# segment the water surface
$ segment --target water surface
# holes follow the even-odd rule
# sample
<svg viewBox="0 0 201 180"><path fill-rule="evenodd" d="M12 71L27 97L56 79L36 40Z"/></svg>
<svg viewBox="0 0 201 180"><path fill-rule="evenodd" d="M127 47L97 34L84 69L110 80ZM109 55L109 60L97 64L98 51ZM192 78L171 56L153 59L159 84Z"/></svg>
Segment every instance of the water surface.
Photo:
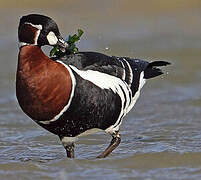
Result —
<svg viewBox="0 0 201 180"><path fill-rule="evenodd" d="M201 60L201 7L199 1L170 1L163 3L158 0L140 3L136 1L88 1L84 2L65 1L61 0L54 4L47 1L40 2L38 1L30 2L20 1L16 3L12 1L3 2L0 11L1 18L0 41L1 64L0 72L0 179L126 179L167 180L171 179L192 180L201 179L201 81ZM140 98L135 107L128 115L121 126L122 142L118 148L107 158L103 159L94 158L104 150L110 141L110 136L102 132L81 138L76 145L76 160L65 159L65 152L57 137L41 128L25 115L21 111L17 103L15 95L15 76L18 50L17 43L17 29L19 17L30 12L39 12L53 17L58 23L64 36L74 33L78 28L84 29L85 35L79 45L81 50L89 50L102 52L111 55L138 57L150 60L167 60L173 64L167 68L163 76L148 81L143 90Z"/></svg>

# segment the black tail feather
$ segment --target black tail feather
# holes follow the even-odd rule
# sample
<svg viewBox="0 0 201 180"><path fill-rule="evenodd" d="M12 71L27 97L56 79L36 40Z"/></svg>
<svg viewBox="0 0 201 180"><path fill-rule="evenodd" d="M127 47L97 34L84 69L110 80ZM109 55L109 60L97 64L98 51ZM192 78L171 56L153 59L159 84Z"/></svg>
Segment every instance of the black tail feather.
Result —
<svg viewBox="0 0 201 180"><path fill-rule="evenodd" d="M161 61L156 61L149 63L149 64L144 71L144 77L145 79L149 79L160 75L163 74L162 70L159 68L156 67L159 66L159 67L162 66L170 65L170 64L169 62Z"/></svg>
<svg viewBox="0 0 201 180"><path fill-rule="evenodd" d="M152 67L155 66L155 67L160 66L164 66L172 64L171 63L164 61L153 61L155 62L150 62L148 66L148 67Z"/></svg>

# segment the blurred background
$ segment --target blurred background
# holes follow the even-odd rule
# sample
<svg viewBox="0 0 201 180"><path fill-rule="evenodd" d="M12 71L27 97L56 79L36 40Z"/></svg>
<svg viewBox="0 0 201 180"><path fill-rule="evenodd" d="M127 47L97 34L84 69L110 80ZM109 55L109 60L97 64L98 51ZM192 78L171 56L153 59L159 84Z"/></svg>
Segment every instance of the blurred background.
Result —
<svg viewBox="0 0 201 180"><path fill-rule="evenodd" d="M0 52L1 56L0 61L0 171L1 179L41 179L109 179L164 179L201 179L201 80L201 0L151 0L147 1L127 0L84 0L58 0L54 1L42 0L0 0ZM17 63L18 47L17 29L20 17L31 13L39 13L52 17L58 24L61 33L64 37L77 32L78 27L84 30L84 34L78 45L80 51L96 51L111 55L135 57L150 61L155 60L166 60L173 64L165 69L165 75L149 81L145 86L140 98L132 112L126 118L121 127L122 143L109 158L101 160L93 159L110 143L110 137L101 132L97 134L81 138L76 147L76 160L65 159L65 152L57 137L39 127L20 110L15 97L15 76ZM50 49L45 48L47 55Z"/></svg>

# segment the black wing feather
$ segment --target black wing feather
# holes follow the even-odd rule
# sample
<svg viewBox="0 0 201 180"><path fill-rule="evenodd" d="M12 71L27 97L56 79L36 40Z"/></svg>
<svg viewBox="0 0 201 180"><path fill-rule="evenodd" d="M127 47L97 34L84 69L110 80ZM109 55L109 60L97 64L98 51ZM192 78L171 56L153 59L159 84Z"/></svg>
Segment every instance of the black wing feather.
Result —
<svg viewBox="0 0 201 180"><path fill-rule="evenodd" d="M171 63L164 61L158 61L150 62L150 63L146 61L138 59L134 59L127 57L121 57L109 56L96 52L79 52L79 53L67 55L57 58L51 58L54 60L59 60L68 65L72 65L81 70L93 70L97 71L118 77L125 81L131 88L133 95L134 95L137 90L138 90L140 77L141 72L144 71L144 77L145 79L149 79L160 75L164 73L157 67L169 65ZM131 80L131 76L133 76L132 83ZM123 78L125 72L125 79L123 79Z"/></svg>

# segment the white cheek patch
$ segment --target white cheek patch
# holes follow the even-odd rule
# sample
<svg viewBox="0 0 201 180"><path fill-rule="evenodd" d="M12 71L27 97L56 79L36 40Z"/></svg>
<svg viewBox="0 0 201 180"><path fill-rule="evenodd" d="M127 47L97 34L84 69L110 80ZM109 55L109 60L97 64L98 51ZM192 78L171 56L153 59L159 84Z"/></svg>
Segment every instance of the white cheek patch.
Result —
<svg viewBox="0 0 201 180"><path fill-rule="evenodd" d="M50 31L47 36L47 39L50 45L54 45L57 44L58 40L58 39L55 34L54 32Z"/></svg>

